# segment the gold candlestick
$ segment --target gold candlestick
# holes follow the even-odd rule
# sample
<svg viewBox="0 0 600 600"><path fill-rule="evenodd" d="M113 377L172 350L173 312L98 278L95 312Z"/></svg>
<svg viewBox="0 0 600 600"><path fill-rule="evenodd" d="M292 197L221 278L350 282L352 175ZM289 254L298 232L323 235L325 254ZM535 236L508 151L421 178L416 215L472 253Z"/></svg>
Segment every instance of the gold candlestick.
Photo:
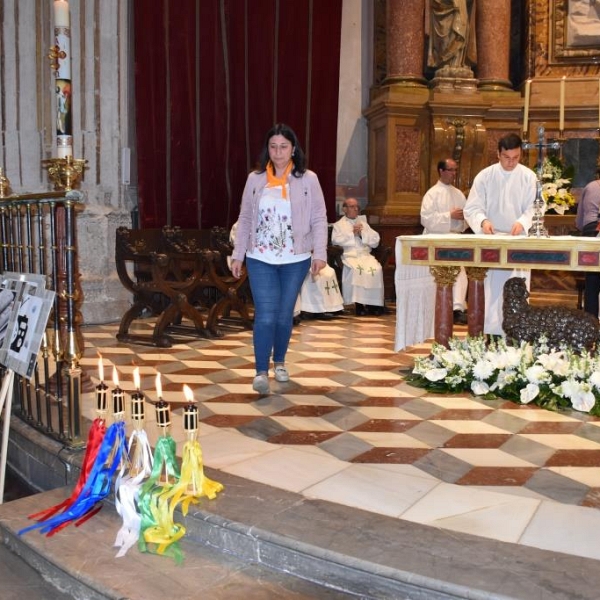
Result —
<svg viewBox="0 0 600 600"><path fill-rule="evenodd" d="M11 195L12 191L11 186L9 179L5 175L4 171L2 167L0 167L0 199L5 198Z"/></svg>
<svg viewBox="0 0 600 600"><path fill-rule="evenodd" d="M49 178L54 187L54 191L69 191L78 187L83 176L83 172L86 167L88 161L85 159L74 159L70 154L64 158L56 158L46 159L42 161L42 167L47 168Z"/></svg>

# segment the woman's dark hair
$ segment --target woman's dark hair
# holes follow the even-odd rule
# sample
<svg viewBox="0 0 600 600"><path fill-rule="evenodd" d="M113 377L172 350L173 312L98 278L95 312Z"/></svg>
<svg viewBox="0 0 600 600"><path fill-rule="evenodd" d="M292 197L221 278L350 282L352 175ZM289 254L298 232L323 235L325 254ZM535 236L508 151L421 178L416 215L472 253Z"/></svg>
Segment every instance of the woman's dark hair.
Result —
<svg viewBox="0 0 600 600"><path fill-rule="evenodd" d="M282 135L291 143L293 148L292 157L293 166L292 173L295 177L301 177L306 170L306 160L305 155L299 143L295 132L288 126L279 122L273 126L267 133L258 159L257 172L261 173L265 172L270 159L269 156L269 142L272 137L276 135Z"/></svg>

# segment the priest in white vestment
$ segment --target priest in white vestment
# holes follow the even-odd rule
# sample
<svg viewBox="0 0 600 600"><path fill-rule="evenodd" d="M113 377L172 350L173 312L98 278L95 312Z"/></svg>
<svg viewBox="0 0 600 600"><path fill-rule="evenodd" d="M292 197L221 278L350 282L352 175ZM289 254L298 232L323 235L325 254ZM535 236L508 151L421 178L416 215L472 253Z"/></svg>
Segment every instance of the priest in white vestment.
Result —
<svg viewBox="0 0 600 600"><path fill-rule="evenodd" d="M463 211L464 217L475 234L526 235L531 227L534 209L533 205L536 195L536 177L533 171L520 163L522 140L517 134L508 134L500 139L498 145L498 163L483 169L475 178ZM489 269L484 281L485 311L484 334L503 335L502 323L503 286L510 277L525 277L529 290L530 270Z"/></svg>
<svg viewBox="0 0 600 600"><path fill-rule="evenodd" d="M355 303L356 315L363 315L369 312L373 314L382 314L384 303L384 288L382 267L375 257L371 255L371 250L379 245L381 235L369 226L365 216L359 215L360 207L356 198L347 198L343 204L344 216L333 225L331 244L342 246L343 250L342 261L344 265L342 276L342 292L345 305Z"/></svg>

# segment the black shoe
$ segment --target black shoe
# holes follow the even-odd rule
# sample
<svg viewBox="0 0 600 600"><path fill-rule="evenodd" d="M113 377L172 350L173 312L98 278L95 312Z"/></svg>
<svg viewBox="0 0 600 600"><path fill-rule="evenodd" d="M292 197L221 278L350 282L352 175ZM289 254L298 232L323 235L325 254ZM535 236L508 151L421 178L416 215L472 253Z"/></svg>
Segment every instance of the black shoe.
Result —
<svg viewBox="0 0 600 600"><path fill-rule="evenodd" d="M331 320L335 318L336 316L334 313L326 312L322 313L320 313L314 316L318 319L323 320Z"/></svg>
<svg viewBox="0 0 600 600"><path fill-rule="evenodd" d="M459 325L465 325L469 322L468 321L467 315L465 311L458 310L454 310L453 313L453 323Z"/></svg>
<svg viewBox="0 0 600 600"><path fill-rule="evenodd" d="M381 306L367 305L367 310L368 314L377 316L381 316L383 313L383 307Z"/></svg>
<svg viewBox="0 0 600 600"><path fill-rule="evenodd" d="M355 303L355 312L356 316L365 316L367 313L364 305L359 303Z"/></svg>
<svg viewBox="0 0 600 600"><path fill-rule="evenodd" d="M301 320L299 316L295 317L293 317L293 325L295 326L299 325Z"/></svg>

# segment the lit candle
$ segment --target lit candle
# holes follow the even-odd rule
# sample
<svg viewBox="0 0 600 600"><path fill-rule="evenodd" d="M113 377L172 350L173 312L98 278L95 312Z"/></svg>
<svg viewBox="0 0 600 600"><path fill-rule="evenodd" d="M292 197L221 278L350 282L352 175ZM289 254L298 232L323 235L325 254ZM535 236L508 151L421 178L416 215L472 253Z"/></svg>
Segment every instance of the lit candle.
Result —
<svg viewBox="0 0 600 600"><path fill-rule="evenodd" d="M157 394L159 399L155 406L156 412L157 426L163 430L163 435L167 435L167 430L170 425L170 420L169 405L162 397L162 389L160 373L157 373L156 380L156 386Z"/></svg>
<svg viewBox="0 0 600 600"><path fill-rule="evenodd" d="M144 421L145 415L145 406L144 395L140 390L140 382L139 367L136 367L133 372L134 384L136 391L131 394L131 417L136 425Z"/></svg>
<svg viewBox="0 0 600 600"><path fill-rule="evenodd" d="M124 417L125 413L124 400L124 394L123 390L119 387L119 383L118 374L115 366L113 366L113 382L115 387L112 391L113 416L116 420Z"/></svg>
<svg viewBox="0 0 600 600"><path fill-rule="evenodd" d="M560 82L560 93L559 116L559 131L562 133L564 130L564 123L565 101L565 90L566 78L567 77L563 76Z"/></svg>
<svg viewBox="0 0 600 600"><path fill-rule="evenodd" d="M525 138L528 130L529 111L530 103L531 83L531 79L528 79L525 84L525 95L524 106L523 127L524 136Z"/></svg>
<svg viewBox="0 0 600 600"><path fill-rule="evenodd" d="M54 0L54 18L56 27L70 27L69 5L67 0Z"/></svg>
<svg viewBox="0 0 600 600"><path fill-rule="evenodd" d="M101 417L107 412L107 394L108 386L103 382L104 376L103 361L101 356L99 356L98 363L98 371L100 382L96 387L97 403L97 411Z"/></svg>
<svg viewBox="0 0 600 600"><path fill-rule="evenodd" d="M195 402L192 390L187 385L183 385L183 391L188 403L184 408L183 419L183 426L185 431L193 438L198 430L198 409Z"/></svg>

